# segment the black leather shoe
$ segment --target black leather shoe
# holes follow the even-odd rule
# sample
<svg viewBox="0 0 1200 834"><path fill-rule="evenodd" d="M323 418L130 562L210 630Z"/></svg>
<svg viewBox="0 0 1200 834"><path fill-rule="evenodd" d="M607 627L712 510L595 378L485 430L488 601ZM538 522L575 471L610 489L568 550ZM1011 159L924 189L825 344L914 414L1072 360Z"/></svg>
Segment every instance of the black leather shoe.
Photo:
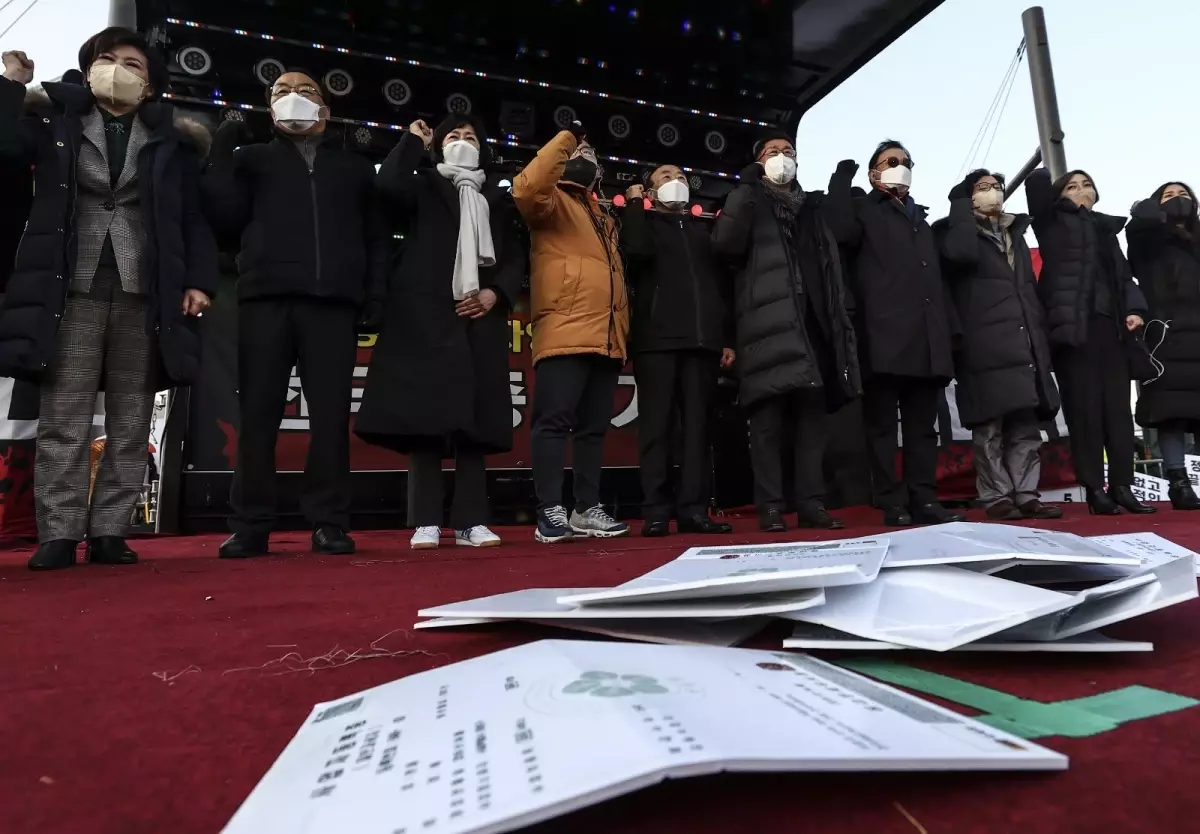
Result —
<svg viewBox="0 0 1200 834"><path fill-rule="evenodd" d="M1128 486L1116 486L1109 489L1109 497L1120 507L1131 514L1152 514L1157 512L1157 508L1140 502Z"/></svg>
<svg viewBox="0 0 1200 834"><path fill-rule="evenodd" d="M1170 486L1168 496L1174 510L1190 511L1200 510L1200 498L1196 494L1191 485L1186 470L1168 470L1167 475Z"/></svg>
<svg viewBox="0 0 1200 834"><path fill-rule="evenodd" d="M913 519L907 510L901 507L892 507L883 509L883 521L885 526L894 527L908 527L913 525Z"/></svg>
<svg viewBox="0 0 1200 834"><path fill-rule="evenodd" d="M131 549L123 538L116 536L103 536L89 539L87 543L86 558L89 563L112 565L129 565L138 563L138 554Z"/></svg>
<svg viewBox="0 0 1200 834"><path fill-rule="evenodd" d="M787 531L787 527L780 510L776 509L771 509L764 512L760 513L759 524L761 532L774 533L781 533Z"/></svg>
<svg viewBox="0 0 1200 834"><path fill-rule="evenodd" d="M699 514L686 519L677 520L677 527L680 533L710 535L729 534L733 532L733 526L727 523L715 521L706 514Z"/></svg>
<svg viewBox="0 0 1200 834"><path fill-rule="evenodd" d="M670 530L670 526L668 521L662 520L647 520L643 522L642 532L642 536L649 538L656 538L669 536Z"/></svg>
<svg viewBox="0 0 1200 834"><path fill-rule="evenodd" d="M219 558L228 559L242 559L266 555L269 549L269 536L260 534L237 533L228 538L221 546L219 552Z"/></svg>
<svg viewBox="0 0 1200 834"><path fill-rule="evenodd" d="M1086 492L1086 500L1090 514L1095 515L1116 515L1120 514L1120 507L1109 495L1102 491L1094 491L1089 488Z"/></svg>
<svg viewBox="0 0 1200 834"><path fill-rule="evenodd" d="M36 571L58 570L73 567L76 563L76 549L78 544L75 540L59 539L41 544L27 563L28 569Z"/></svg>
<svg viewBox="0 0 1200 834"><path fill-rule="evenodd" d="M312 536L312 547L314 552L322 554L335 555L347 555L355 553L356 547L352 538L348 536L346 532L337 527L327 525L319 527L315 530Z"/></svg>
<svg viewBox="0 0 1200 834"><path fill-rule="evenodd" d="M934 502L912 508L912 518L915 523L933 525L966 521L967 516L962 513L950 511L938 502Z"/></svg>
<svg viewBox="0 0 1200 834"><path fill-rule="evenodd" d="M822 504L815 503L799 507L797 514L798 525L803 528L833 530L839 530L845 528L842 520L833 517Z"/></svg>

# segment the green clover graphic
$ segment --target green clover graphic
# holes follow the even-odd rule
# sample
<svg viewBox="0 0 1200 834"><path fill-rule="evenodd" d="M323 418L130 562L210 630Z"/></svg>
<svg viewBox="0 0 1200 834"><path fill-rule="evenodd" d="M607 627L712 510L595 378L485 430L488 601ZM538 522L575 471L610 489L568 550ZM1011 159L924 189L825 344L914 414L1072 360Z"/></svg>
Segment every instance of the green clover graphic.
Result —
<svg viewBox="0 0 1200 834"><path fill-rule="evenodd" d="M601 671L589 671L583 673L579 679L567 685L562 692L566 694L589 694L601 697L620 697L638 694L664 694L669 691L653 677L635 674L625 675Z"/></svg>

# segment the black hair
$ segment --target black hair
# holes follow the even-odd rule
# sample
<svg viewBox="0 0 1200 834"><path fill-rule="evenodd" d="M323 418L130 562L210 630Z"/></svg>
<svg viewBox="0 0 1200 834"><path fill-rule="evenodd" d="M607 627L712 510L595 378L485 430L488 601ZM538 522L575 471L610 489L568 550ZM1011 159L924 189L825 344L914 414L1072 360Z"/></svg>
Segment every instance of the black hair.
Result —
<svg viewBox="0 0 1200 834"><path fill-rule="evenodd" d="M912 161L912 156L906 147L900 141L891 139L886 139L878 144L870 158L868 169L874 169L878 162L882 154L889 150L897 149L905 152Z"/></svg>
<svg viewBox="0 0 1200 834"><path fill-rule="evenodd" d="M1195 229L1200 220L1196 212L1197 200L1196 195L1191 186L1186 183L1179 180L1172 180L1165 183L1155 190L1150 198L1156 204L1160 204L1162 196L1166 189L1172 185L1178 185L1185 189L1192 202L1193 210L1185 219L1185 225L1190 230Z"/></svg>
<svg viewBox="0 0 1200 834"><path fill-rule="evenodd" d="M662 163L646 169L641 174L641 181L645 189L653 188L652 183L653 175L659 170L665 167L678 167L682 171L683 169L674 163Z"/></svg>
<svg viewBox="0 0 1200 834"><path fill-rule="evenodd" d="M311 80L317 89L323 103L327 108L331 103L331 95L329 90L320 77L315 73L303 67L293 66L285 69L283 74L300 74L305 76ZM265 97L268 104L271 104L272 92L274 83L268 85L265 91Z"/></svg>
<svg viewBox="0 0 1200 834"><path fill-rule="evenodd" d="M787 141L794 149L795 145L795 136L778 129L770 129L762 133L752 146L752 161L758 161L759 158L768 142L776 140L780 140Z"/></svg>
<svg viewBox="0 0 1200 834"><path fill-rule="evenodd" d="M165 61L159 51L152 48L144 36L133 30L122 27L109 27L87 39L80 48L78 55L79 70L85 75L99 56L120 47L131 47L145 54L148 82L154 94L148 98L156 99L170 90L170 74Z"/></svg>
<svg viewBox="0 0 1200 834"><path fill-rule="evenodd" d="M449 114L434 128L430 154L436 164L443 162L442 147L447 135L458 128L471 126L479 142L480 157L479 168L485 171L489 166L491 161L486 132L481 121L470 115Z"/></svg>
<svg viewBox="0 0 1200 834"><path fill-rule="evenodd" d="M1066 173L1053 182L1053 191L1059 197L1063 196L1063 191L1074 175L1081 175L1092 183L1093 189L1096 194L1096 203L1098 203L1100 198L1099 192L1094 179L1084 169L1074 169Z"/></svg>
<svg viewBox="0 0 1200 834"><path fill-rule="evenodd" d="M984 177L990 176L997 180L1002 187L1006 186L1006 179L1004 175L998 172L993 172L987 169L979 168L968 173L962 182L968 193L973 193L975 185Z"/></svg>

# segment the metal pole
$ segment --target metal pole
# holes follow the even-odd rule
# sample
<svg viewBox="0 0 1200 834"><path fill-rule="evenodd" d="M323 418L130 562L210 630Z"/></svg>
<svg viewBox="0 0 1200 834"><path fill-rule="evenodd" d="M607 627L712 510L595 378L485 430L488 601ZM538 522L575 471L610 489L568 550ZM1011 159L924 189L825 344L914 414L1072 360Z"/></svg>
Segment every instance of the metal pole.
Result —
<svg viewBox="0 0 1200 834"><path fill-rule="evenodd" d="M1005 191L1005 199L1009 198L1024 182L1034 170L1038 168L1042 161L1042 152L1040 148L1035 151L1031 157L1017 173L1008 181Z"/></svg>
<svg viewBox="0 0 1200 834"><path fill-rule="evenodd" d="M136 0L110 0L109 21L108 26L119 26L137 30L137 17Z"/></svg>
<svg viewBox="0 0 1200 834"><path fill-rule="evenodd" d="M1064 136L1061 125L1043 9L1035 6L1026 10L1022 16L1039 137L1042 156L1053 179L1057 179L1067 172L1063 140Z"/></svg>

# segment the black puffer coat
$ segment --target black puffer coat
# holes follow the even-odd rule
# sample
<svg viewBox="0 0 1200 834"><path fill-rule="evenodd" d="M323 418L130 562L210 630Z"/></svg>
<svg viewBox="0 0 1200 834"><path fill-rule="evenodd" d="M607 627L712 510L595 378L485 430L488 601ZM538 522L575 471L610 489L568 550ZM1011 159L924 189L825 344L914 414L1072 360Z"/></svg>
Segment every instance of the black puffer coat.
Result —
<svg viewBox="0 0 1200 834"><path fill-rule="evenodd" d="M1061 198L1045 169L1037 169L1026 181L1027 203L1033 216L1032 225L1038 241L1043 263L1037 289L1045 310L1050 343L1056 347L1075 347L1085 344L1089 319L1093 316L1097 280L1103 280L1106 270L1100 259L1110 259L1108 266L1116 277L1118 291L1114 293L1115 318L1124 333L1124 319L1133 313L1145 317L1148 306L1116 238L1126 222L1123 218L1081 209L1068 199Z"/></svg>
<svg viewBox="0 0 1200 834"><path fill-rule="evenodd" d="M943 258L942 268L962 333L955 355L956 401L963 427L974 428L1020 410L1034 410L1042 421L1052 419L1060 407L1060 396L1052 375L1051 354L1030 253L1024 237L1030 217L1007 215L1004 220L1012 252L1006 254L998 241L981 228L975 216L970 197L953 200L950 215L932 226Z"/></svg>
<svg viewBox="0 0 1200 834"><path fill-rule="evenodd" d="M1165 185L1136 206L1126 231L1130 264L1149 302L1150 318L1158 320L1147 322L1147 340L1151 348L1163 337L1153 356L1165 367L1159 380L1141 386L1136 412L1137 421L1141 426L1155 427L1168 421L1183 420L1200 426L1200 225L1195 214L1195 194L1192 198L1193 215L1182 225L1169 223L1159 204ZM1170 322L1165 332L1159 322Z"/></svg>
<svg viewBox="0 0 1200 834"><path fill-rule="evenodd" d="M808 192L797 214L798 274L792 268L769 195L763 193L764 185L760 179L742 183L730 194L713 227L713 250L735 269L734 308L740 403L747 407L771 397L824 386L828 411L833 412L861 393L855 333L846 310L841 264L835 239L824 221L821 192ZM806 280L815 280L819 275L826 308L815 313L829 324L834 380L823 379L805 325L803 292Z"/></svg>
<svg viewBox="0 0 1200 834"><path fill-rule="evenodd" d="M75 257L71 224L74 211L76 166L82 135L82 118L96 103L77 73L69 73L65 83L49 83L28 92L18 83L0 77L0 162L34 167L35 196L0 312L0 375L38 381L53 357ZM177 116L170 102L143 104L138 115L151 134L138 159L138 180L148 237L142 264L151 277L147 329L157 330L160 363L158 385L163 388L192 382L199 366L201 347L198 321L181 313L183 296L188 288L215 295L218 277L216 242L201 209L198 181L201 161L209 147L210 135L199 123Z"/></svg>

